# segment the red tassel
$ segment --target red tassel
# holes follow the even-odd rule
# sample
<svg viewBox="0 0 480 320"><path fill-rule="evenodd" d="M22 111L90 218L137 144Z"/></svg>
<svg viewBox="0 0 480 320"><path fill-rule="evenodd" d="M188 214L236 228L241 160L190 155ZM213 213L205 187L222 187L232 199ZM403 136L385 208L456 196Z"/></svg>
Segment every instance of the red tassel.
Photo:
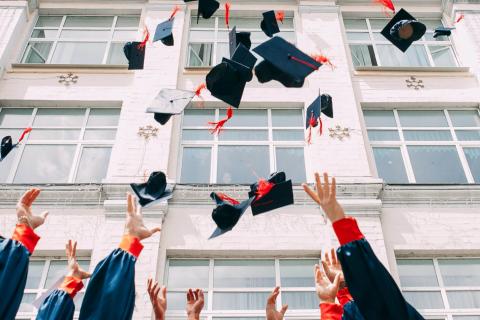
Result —
<svg viewBox="0 0 480 320"><path fill-rule="evenodd" d="M322 135L323 133L323 123L321 118L319 118L319 135Z"/></svg>
<svg viewBox="0 0 480 320"><path fill-rule="evenodd" d="M171 16L170 16L169 20L172 20L177 13L180 9L180 8L177 4L173 9Z"/></svg>
<svg viewBox="0 0 480 320"><path fill-rule="evenodd" d="M319 55L314 54L310 56L316 61L322 64L324 64L329 65L332 69L332 70L336 68L336 66L331 62L329 58L321 54Z"/></svg>
<svg viewBox="0 0 480 320"><path fill-rule="evenodd" d="M234 205L237 205L241 203L235 199L230 197L223 193L216 193L219 198L223 201L227 201Z"/></svg>
<svg viewBox="0 0 480 320"><path fill-rule="evenodd" d="M283 25L283 23L285 16L285 12L283 11L277 11L275 14L276 20L281 22Z"/></svg>
<svg viewBox="0 0 480 320"><path fill-rule="evenodd" d="M311 144L311 136L312 128L317 126L318 124L317 120L314 116L314 115L313 111L309 120L309 129L308 136L307 140L308 144Z"/></svg>
<svg viewBox="0 0 480 320"><path fill-rule="evenodd" d="M137 47L138 49L142 49L145 48L146 45L149 39L150 35L149 31L147 27L145 27L144 32L144 39Z"/></svg>
<svg viewBox="0 0 480 320"><path fill-rule="evenodd" d="M373 0L374 3L377 3L381 5L385 8L391 10L394 14L396 11L396 10L394 5L392 1L393 0Z"/></svg>
<svg viewBox="0 0 480 320"><path fill-rule="evenodd" d="M274 186L274 184L264 179L261 179L258 181L256 195L255 201L257 201L269 193Z"/></svg>
<svg viewBox="0 0 480 320"><path fill-rule="evenodd" d="M202 90L204 90L206 88L206 84L205 83L201 83L195 90L195 95L199 97L201 94Z"/></svg>
<svg viewBox="0 0 480 320"><path fill-rule="evenodd" d="M226 118L221 120L217 122L209 122L207 123L214 126L214 128L210 129L210 133L213 134L219 134L226 122L232 118L233 116L233 111L232 107L228 107L226 115L228 116Z"/></svg>
<svg viewBox="0 0 480 320"><path fill-rule="evenodd" d="M298 58L294 56L289 56L289 60L290 59L305 65L308 67L313 68L311 69L316 70L320 69L316 66L308 62Z"/></svg>
<svg viewBox="0 0 480 320"><path fill-rule="evenodd" d="M307 143L310 145L311 143L311 136L312 126L309 126L308 131Z"/></svg>
<svg viewBox="0 0 480 320"><path fill-rule="evenodd" d="M229 22L230 10L231 4L227 2L226 4L225 2L225 23L228 29L229 29Z"/></svg>
<svg viewBox="0 0 480 320"><path fill-rule="evenodd" d="M463 20L465 16L464 14L461 14L456 20L454 24L456 24Z"/></svg>
<svg viewBox="0 0 480 320"><path fill-rule="evenodd" d="M25 135L31 132L33 130L31 129L33 128L29 127L25 129L20 137L18 141L19 143L24 139Z"/></svg>

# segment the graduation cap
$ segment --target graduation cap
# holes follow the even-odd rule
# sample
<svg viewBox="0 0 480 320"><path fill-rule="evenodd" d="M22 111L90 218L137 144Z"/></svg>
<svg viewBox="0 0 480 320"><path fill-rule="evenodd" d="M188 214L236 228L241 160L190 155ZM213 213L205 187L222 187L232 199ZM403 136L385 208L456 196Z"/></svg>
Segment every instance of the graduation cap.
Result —
<svg viewBox="0 0 480 320"><path fill-rule="evenodd" d="M146 110L147 113L154 113L154 119L162 125L166 124L172 115L181 114L188 104L194 97L196 95L195 92L191 91L175 89L162 89L157 95Z"/></svg>
<svg viewBox="0 0 480 320"><path fill-rule="evenodd" d="M413 42L418 40L425 34L426 30L426 26L422 23L418 21L411 15L407 11L402 8L391 20L385 27L382 31L381 34L399 49L404 52L410 47Z"/></svg>
<svg viewBox="0 0 480 320"><path fill-rule="evenodd" d="M123 50L126 57L129 63L129 65L128 69L131 70L142 70L144 67L144 62L146 46L141 42L127 42L124 46Z"/></svg>
<svg viewBox="0 0 480 320"><path fill-rule="evenodd" d="M249 32L236 32L236 27L232 27L234 28L229 32L229 44L230 56L232 59L236 49L240 43L244 45L247 49L250 49L252 44L251 43L250 37L251 33Z"/></svg>
<svg viewBox="0 0 480 320"><path fill-rule="evenodd" d="M326 94L323 94L318 97L313 102L307 109L306 118L306 128L309 128L311 126L315 127L319 124L317 123L314 125L310 119L320 119L322 113L328 117L333 119L333 110L332 99L330 95Z"/></svg>
<svg viewBox="0 0 480 320"><path fill-rule="evenodd" d="M440 36L450 36L452 32L450 32L456 28L452 27L446 27L440 26L442 27L437 27L434 31L433 38L436 38Z"/></svg>
<svg viewBox="0 0 480 320"><path fill-rule="evenodd" d="M143 207L157 201L162 201L170 199L173 195L172 188L168 186L166 181L166 177L164 173L159 171L160 172L152 172L147 182L138 184L134 183L129 184L139 199L139 204Z"/></svg>
<svg viewBox="0 0 480 320"><path fill-rule="evenodd" d="M220 4L218 1L214 0L198 0L198 2L197 24L198 24L200 15L205 19L209 19L217 10L219 8ZM184 0L184 2L190 2L193 0Z"/></svg>
<svg viewBox="0 0 480 320"><path fill-rule="evenodd" d="M255 67L255 73L260 83L264 83L272 80L276 80L280 82L286 87L302 87L306 77L320 68L322 64L298 49L292 44L280 37L275 37L265 42L252 50L261 56L266 59Z"/></svg>
<svg viewBox="0 0 480 320"><path fill-rule="evenodd" d="M28 127L22 133L17 143L13 144L12 137L10 136L6 136L1 140L0 151L0 162L4 160L9 153L16 147L20 144L23 139L24 139L25 135L32 131L32 128Z"/></svg>
<svg viewBox="0 0 480 320"><path fill-rule="evenodd" d="M153 42L159 41L160 40L164 45L169 46L173 46L174 44L174 40L172 32L173 26L174 18L172 18L168 20L161 23L157 25L156 30L154 36Z"/></svg>
<svg viewBox="0 0 480 320"><path fill-rule="evenodd" d="M242 216L250 205L253 200L253 196L241 203L236 200L229 197L222 193L217 193L211 192L210 197L216 202L217 206L212 212L212 219L216 222L217 227L209 239L217 237L227 232L232 230Z"/></svg>
<svg viewBox="0 0 480 320"><path fill-rule="evenodd" d="M252 211L253 215L257 215L263 213L282 207L289 205L294 203L292 180L286 180L286 176L284 172L278 172L270 175L268 181L260 178L260 181L250 186L250 191L248 194L250 198L255 197L251 204Z"/></svg>
<svg viewBox="0 0 480 320"><path fill-rule="evenodd" d="M274 33L275 34L280 32L275 11L271 10L263 13L263 19L261 22L261 28L268 37L272 37Z"/></svg>

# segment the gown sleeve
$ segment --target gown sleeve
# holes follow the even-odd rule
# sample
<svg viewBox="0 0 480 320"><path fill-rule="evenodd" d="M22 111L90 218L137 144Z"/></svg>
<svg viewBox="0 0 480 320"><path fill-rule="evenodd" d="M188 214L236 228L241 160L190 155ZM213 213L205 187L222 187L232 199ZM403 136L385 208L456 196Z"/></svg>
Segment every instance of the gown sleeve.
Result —
<svg viewBox="0 0 480 320"><path fill-rule="evenodd" d="M404 298L396 283L387 270L375 255L369 244L365 239L358 226L355 218L345 218L334 223L333 227L341 246L337 251L337 254L342 266L346 282L356 305L365 319L372 320L403 320L424 319Z"/></svg>
<svg viewBox="0 0 480 320"><path fill-rule="evenodd" d="M77 292L83 288L82 280L78 278L67 276L59 288L51 292L42 304L36 318L38 320L69 320L73 319L75 308L73 300Z"/></svg>
<svg viewBox="0 0 480 320"><path fill-rule="evenodd" d="M321 320L341 320L342 318L343 313L343 309L341 305L340 304L332 303L322 303L320 304L321 316Z"/></svg>
<svg viewBox="0 0 480 320"><path fill-rule="evenodd" d="M99 262L94 271L87 287L84 299L81 307L79 319L126 320L132 318L135 296L135 285L134 281L135 271L135 263L143 247L138 238L125 235L122 240L119 247L111 252L106 258Z"/></svg>
<svg viewBox="0 0 480 320"><path fill-rule="evenodd" d="M0 319L7 320L14 319L20 305L26 283L30 254L31 256L40 237L34 233L33 229L23 224L17 224L15 230L11 239L0 238L0 286L1 290L0 309Z"/></svg>

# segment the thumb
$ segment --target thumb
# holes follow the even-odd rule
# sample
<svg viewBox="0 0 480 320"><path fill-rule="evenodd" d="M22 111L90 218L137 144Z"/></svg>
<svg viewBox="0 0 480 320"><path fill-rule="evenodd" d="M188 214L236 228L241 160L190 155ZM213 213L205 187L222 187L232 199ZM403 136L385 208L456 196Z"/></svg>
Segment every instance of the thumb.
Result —
<svg viewBox="0 0 480 320"><path fill-rule="evenodd" d="M90 278L91 276L91 274L87 272L83 271L82 274L82 278L85 279Z"/></svg>
<svg viewBox="0 0 480 320"><path fill-rule="evenodd" d="M280 311L280 313L284 316L288 308L288 305L283 305Z"/></svg>
<svg viewBox="0 0 480 320"><path fill-rule="evenodd" d="M160 232L161 230L161 228L160 227L156 227L151 229L150 230L150 231L152 235L157 232Z"/></svg>
<svg viewBox="0 0 480 320"><path fill-rule="evenodd" d="M45 211L41 213L41 217L44 219L46 219L49 214L49 212L47 211Z"/></svg>

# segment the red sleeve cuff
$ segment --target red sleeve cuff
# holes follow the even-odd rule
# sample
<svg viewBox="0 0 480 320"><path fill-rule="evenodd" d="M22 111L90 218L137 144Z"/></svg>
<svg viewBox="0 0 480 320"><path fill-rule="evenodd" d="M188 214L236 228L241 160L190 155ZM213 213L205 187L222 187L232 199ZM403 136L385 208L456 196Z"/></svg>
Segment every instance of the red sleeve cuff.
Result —
<svg viewBox="0 0 480 320"><path fill-rule="evenodd" d="M321 316L321 320L341 320L343 313L343 308L341 305L334 303L322 303L320 304Z"/></svg>
<svg viewBox="0 0 480 320"><path fill-rule="evenodd" d="M119 248L124 250L124 251L128 252L137 258L140 254L144 247L141 243L139 238L128 235L124 235L120 243Z"/></svg>
<svg viewBox="0 0 480 320"><path fill-rule="evenodd" d="M39 236L35 234L34 230L30 227L24 224L17 224L13 234L12 239L17 241L23 244L31 254L33 253L34 249L40 238Z"/></svg>
<svg viewBox="0 0 480 320"><path fill-rule="evenodd" d="M347 287L344 288L338 291L337 296L337 298L343 308L343 306L351 301L353 301L353 299Z"/></svg>
<svg viewBox="0 0 480 320"><path fill-rule="evenodd" d="M59 288L59 289L64 291L68 293L72 299L73 299L78 292L84 287L82 280L78 278L70 276L66 276L63 281Z"/></svg>
<svg viewBox="0 0 480 320"><path fill-rule="evenodd" d="M347 217L333 223L333 228L340 243L342 245L355 241L363 239L364 237L360 230L356 221L353 217Z"/></svg>

